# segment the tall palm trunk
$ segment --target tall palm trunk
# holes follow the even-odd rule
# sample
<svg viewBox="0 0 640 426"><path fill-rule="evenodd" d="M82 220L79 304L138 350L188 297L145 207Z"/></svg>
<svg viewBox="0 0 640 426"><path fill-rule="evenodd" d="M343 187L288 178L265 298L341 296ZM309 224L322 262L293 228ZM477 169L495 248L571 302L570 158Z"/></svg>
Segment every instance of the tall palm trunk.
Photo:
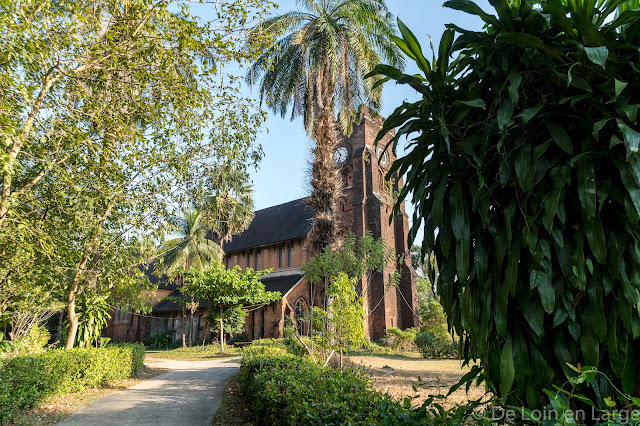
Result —
<svg viewBox="0 0 640 426"><path fill-rule="evenodd" d="M313 254L319 252L328 246L333 246L336 241L337 219L335 214L337 201L341 188L341 183L333 157L334 151L338 143L338 129L333 107L334 97L334 85L331 79L329 62L324 65L316 83L319 87L319 92L324 94L314 100L314 122L312 136L315 141L315 146L312 151L314 158L312 166L312 175L311 184L313 189L310 199L309 204L316 212L312 223L311 238Z"/></svg>

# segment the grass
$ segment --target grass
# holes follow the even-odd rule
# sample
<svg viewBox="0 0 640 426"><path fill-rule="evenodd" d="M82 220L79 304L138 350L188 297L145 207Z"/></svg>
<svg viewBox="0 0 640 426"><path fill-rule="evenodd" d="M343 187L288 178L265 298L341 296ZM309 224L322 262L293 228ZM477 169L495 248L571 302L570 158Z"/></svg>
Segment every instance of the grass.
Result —
<svg viewBox="0 0 640 426"><path fill-rule="evenodd" d="M419 395L414 401L414 405L419 405L431 395L446 395L450 387L458 382L462 376L469 371L471 367L462 367L462 362L458 360L438 359L424 359L420 357L397 355L368 355L362 356L348 356L350 364L363 366L371 374L373 386L380 392L388 393L396 399L402 401L404 397L412 397ZM447 398L443 406L449 406L469 400L481 398L485 393L484 388L472 386L467 393L463 386ZM418 389L417 394L413 389L413 385Z"/></svg>
<svg viewBox="0 0 640 426"><path fill-rule="evenodd" d="M255 426L252 415L250 404L246 399L237 376L234 376L227 385L219 408L216 412L212 420L212 426L238 426L242 425Z"/></svg>
<svg viewBox="0 0 640 426"><path fill-rule="evenodd" d="M144 366L139 373L137 377L133 378L124 379L109 383L98 388L87 389L79 392L66 394L49 399L38 406L29 410L23 411L17 414L9 425L34 426L44 426L51 425L64 420L76 411L96 399L110 393L126 389L143 381L167 372L168 370L160 368L151 368Z"/></svg>
<svg viewBox="0 0 640 426"><path fill-rule="evenodd" d="M205 345L203 346L196 346L183 348L173 349L147 350L146 355L152 358L166 359L184 361L193 361L226 358L239 356L241 353L241 349L230 345L225 346L225 352L220 353L218 345Z"/></svg>

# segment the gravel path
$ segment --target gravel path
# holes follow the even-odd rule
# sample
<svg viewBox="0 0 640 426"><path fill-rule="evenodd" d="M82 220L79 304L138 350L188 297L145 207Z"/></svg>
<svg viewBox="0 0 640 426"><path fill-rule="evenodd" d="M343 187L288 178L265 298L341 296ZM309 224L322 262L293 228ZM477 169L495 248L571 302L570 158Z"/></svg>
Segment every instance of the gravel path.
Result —
<svg viewBox="0 0 640 426"><path fill-rule="evenodd" d="M172 371L142 382L125 390L113 393L97 399L79 410L59 425L73 426L78 425L138 425L142 426L179 425L183 426L200 425L210 425L213 415L219 407L226 384L238 371L237 358L201 361L178 361L148 358L145 363L152 367L166 368Z"/></svg>

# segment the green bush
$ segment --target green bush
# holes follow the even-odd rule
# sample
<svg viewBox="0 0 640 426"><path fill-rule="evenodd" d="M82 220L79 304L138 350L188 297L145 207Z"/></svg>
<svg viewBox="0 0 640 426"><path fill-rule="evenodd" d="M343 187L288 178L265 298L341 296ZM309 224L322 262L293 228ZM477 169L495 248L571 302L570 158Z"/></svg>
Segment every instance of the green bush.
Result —
<svg viewBox="0 0 640 426"><path fill-rule="evenodd" d="M419 333L415 338L415 344L424 358L441 359L455 359L459 358L458 348L458 344L454 342L449 338L443 338L426 330L425 332Z"/></svg>
<svg viewBox="0 0 640 426"><path fill-rule="evenodd" d="M412 196L415 208L411 239L424 227L422 256L434 254L438 265L437 291L451 327L464 338L463 355L466 362L479 358L489 388L511 403L540 409L549 398L543 391L560 385L575 374L566 364L595 366L609 378L598 376L594 390L578 385L600 408L607 407L607 397L617 399L616 388L637 397L640 345L640 170L638 119L640 15L638 2L575 0L490 1L492 8L486 12L469 0L449 0L444 5L480 17L485 25L481 31L468 31L451 24L441 37L437 61L427 61L414 35L401 24L402 39L396 40L422 70L421 76L407 75L390 67L378 66L374 72L419 90L422 99L401 105L385 122L379 139L395 128L394 145L403 137L411 141L404 156L394 163L389 173L408 174L395 208Z"/></svg>
<svg viewBox="0 0 640 426"><path fill-rule="evenodd" d="M491 424L491 422L472 417L473 412L478 406L478 402L458 405L447 411L437 404L431 405L435 398L428 399L426 403L419 407L411 407L412 398L407 398L401 403L374 390L371 385L368 376L358 369L346 369L342 374L338 369L324 368L305 359L296 357L284 351L278 355L259 354L245 351L239 377L258 423L265 425L293 424L298 425L338 425L347 424L386 425L464 424L468 425L481 424ZM255 346L262 349L283 350L281 346L271 344Z"/></svg>
<svg viewBox="0 0 640 426"><path fill-rule="evenodd" d="M386 330L381 342L386 346L390 347L395 351L404 352L417 350L415 342L416 336L418 332L415 328L411 328L404 330L395 327L391 327Z"/></svg>
<svg viewBox="0 0 640 426"><path fill-rule="evenodd" d="M0 424L7 422L16 411L30 408L51 397L94 387L115 380L135 376L143 366L145 347L140 344L119 344L101 348L76 348L69 350L58 349L31 356L18 356L4 360L0 366Z"/></svg>
<svg viewBox="0 0 640 426"><path fill-rule="evenodd" d="M157 332L152 334L149 339L147 346L150 349L168 349L171 345L172 331L165 331L163 332Z"/></svg>
<svg viewBox="0 0 640 426"><path fill-rule="evenodd" d="M50 334L44 326L33 325L30 329L28 333L19 342L22 346L19 353L23 354L38 353L43 351L50 339Z"/></svg>

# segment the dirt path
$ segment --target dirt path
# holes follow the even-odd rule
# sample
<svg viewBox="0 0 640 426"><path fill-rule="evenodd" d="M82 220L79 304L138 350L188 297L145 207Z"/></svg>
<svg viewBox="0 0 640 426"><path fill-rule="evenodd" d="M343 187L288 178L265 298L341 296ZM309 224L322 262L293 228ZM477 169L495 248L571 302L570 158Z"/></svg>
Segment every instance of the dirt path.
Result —
<svg viewBox="0 0 640 426"><path fill-rule="evenodd" d="M59 424L67 426L104 425L138 425L142 426L179 425L187 426L194 425L210 425L213 415L218 408L227 383L238 371L238 358L203 361L180 361L156 359L147 357L144 363L152 367L166 368L172 371L142 382L130 388L100 398L87 405Z"/></svg>

